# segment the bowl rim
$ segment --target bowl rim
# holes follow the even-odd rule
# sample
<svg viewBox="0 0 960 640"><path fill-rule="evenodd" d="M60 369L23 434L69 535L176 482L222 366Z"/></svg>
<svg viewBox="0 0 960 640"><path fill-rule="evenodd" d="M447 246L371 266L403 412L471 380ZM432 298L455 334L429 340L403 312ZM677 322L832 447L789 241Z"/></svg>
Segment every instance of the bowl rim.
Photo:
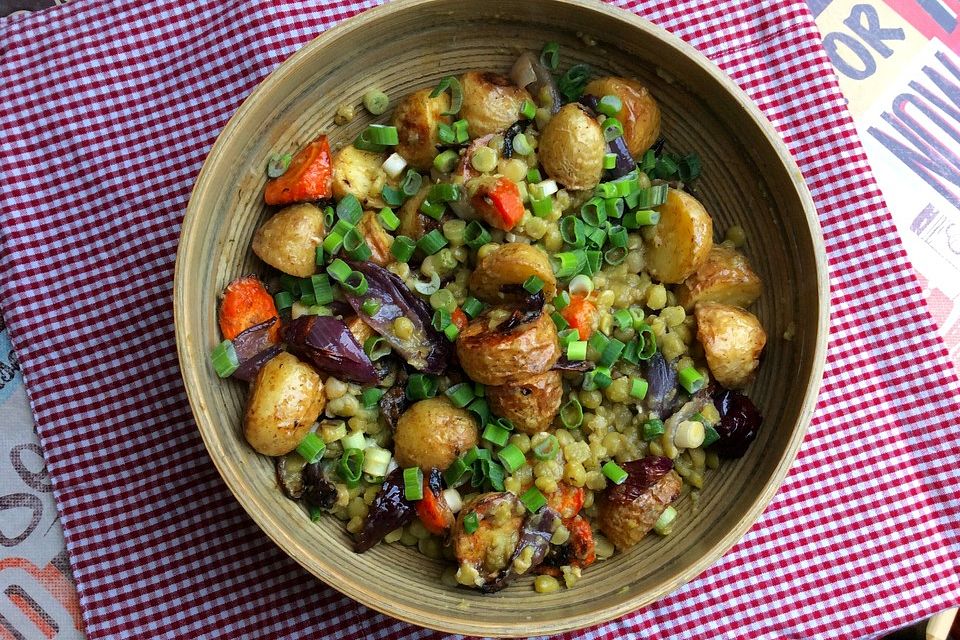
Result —
<svg viewBox="0 0 960 640"><path fill-rule="evenodd" d="M294 70L308 64L312 51L334 36L344 36L364 28L370 22L418 7L440 3L446 0L405 0L401 2L389 2L363 11L326 30L296 51L260 82L230 118L210 149L192 189L182 223L174 272L173 307L175 338L181 375L194 419L211 460L233 495L260 529L290 557L310 573L346 596L381 613L415 625L453 633L506 637L526 634L522 620L493 624L441 618L419 619L415 609L375 599L360 581L331 572L321 565L308 566L295 539L282 527L272 518L255 508L254 502L241 491L241 476L214 453L216 449L211 430L196 417L203 402L195 390L200 388L199 376L191 364L205 357L190 346L184 325L188 306L181 297L183 279L189 275L182 259L189 241L186 237L200 214L197 195L208 189L211 178L211 159L234 138L253 106ZM566 617L561 614L551 622L539 624L530 634L555 634L607 622L655 602L701 574L739 541L754 524L780 487L803 441L817 402L825 365L829 326L830 304L826 253L821 229L813 200L799 167L770 122L741 88L702 53L673 34L630 11L594 0L540 0L546 3L599 13L620 21L677 49L736 99L761 132L790 174L791 182L801 203L814 251L819 312L810 380L801 403L799 418L787 449L743 519L682 572L656 585L658 595L646 594L584 614Z"/></svg>

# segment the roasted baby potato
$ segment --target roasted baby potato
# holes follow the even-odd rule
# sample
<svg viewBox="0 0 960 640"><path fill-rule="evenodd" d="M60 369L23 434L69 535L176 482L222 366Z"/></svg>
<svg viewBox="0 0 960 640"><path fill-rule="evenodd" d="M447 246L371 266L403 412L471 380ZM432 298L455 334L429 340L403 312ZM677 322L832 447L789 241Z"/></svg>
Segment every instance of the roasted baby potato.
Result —
<svg viewBox="0 0 960 640"><path fill-rule="evenodd" d="M441 114L449 109L449 96L446 91L434 98L429 97L433 89L427 88L415 92L405 97L394 111L393 124L398 130L399 143L395 150L414 168L428 171L437 152L438 138L438 124L442 122L449 124L452 118Z"/></svg>
<svg viewBox="0 0 960 640"><path fill-rule="evenodd" d="M518 431L531 435L548 429L560 407L562 395L562 378L558 371L551 370L506 385L486 387L486 397L492 412L510 420Z"/></svg>
<svg viewBox="0 0 960 640"><path fill-rule="evenodd" d="M569 189L580 190L593 188L599 183L603 169L603 162L606 149L606 143L600 124L582 105L572 103L564 106L552 117L543 130L538 147L538 158L549 176Z"/></svg>
<svg viewBox="0 0 960 640"><path fill-rule="evenodd" d="M404 202L399 213L400 225L396 233L417 240L430 231L439 227L440 223L421 212L420 208L430 189L430 184L424 184L419 192Z"/></svg>
<svg viewBox="0 0 960 640"><path fill-rule="evenodd" d="M505 285L522 285L530 276L537 276L543 280L545 298L550 301L556 294L556 280L553 269L546 254L534 246L523 243L508 243L487 254L480 260L469 278L469 287L474 296L490 304L513 298L510 294L504 295L500 288Z"/></svg>
<svg viewBox="0 0 960 640"><path fill-rule="evenodd" d="M477 317L460 333L456 343L457 352L461 366L470 378L485 385L503 385L521 380L546 372L557 362L561 353L555 325L551 318L545 314L540 314L536 319L506 331L500 331L499 326L511 315L511 310L503 307L495 307Z"/></svg>
<svg viewBox="0 0 960 640"><path fill-rule="evenodd" d="M344 317L343 322L361 347L367 339L374 335L373 329L358 316Z"/></svg>
<svg viewBox="0 0 960 640"><path fill-rule="evenodd" d="M403 467L419 466L424 472L434 468L444 470L461 454L478 443L478 426L473 414L463 409L457 408L445 397L436 397L414 403L400 416L394 435L394 453L397 463Z"/></svg>
<svg viewBox="0 0 960 640"><path fill-rule="evenodd" d="M335 198L339 200L350 194L354 195L363 205L382 207L383 203L380 197L380 191L386 179L386 174L382 167L384 159L383 154L356 149L353 145L349 145L338 152L333 161L333 176L332 187Z"/></svg>
<svg viewBox="0 0 960 640"><path fill-rule="evenodd" d="M752 269L746 257L734 249L723 244L713 246L703 264L676 289L677 302L688 311L692 310L698 302L716 302L746 308L760 296L762 288L761 280Z"/></svg>
<svg viewBox="0 0 960 640"><path fill-rule="evenodd" d="M324 216L322 210L312 204L304 203L287 207L274 214L256 231L252 243L252 249L260 259L283 272L298 277L309 277L315 273L316 247L324 241Z"/></svg>
<svg viewBox="0 0 960 640"><path fill-rule="evenodd" d="M457 575L459 583L471 586L482 586L506 568L519 542L526 509L514 494L507 492L481 494L463 505L453 529L451 539L454 552L460 567ZM467 533L464 527L464 519L470 514L476 514L479 527L472 533Z"/></svg>
<svg viewBox="0 0 960 640"><path fill-rule="evenodd" d="M700 302L696 307L697 336L704 349L708 366L712 375L720 384L729 389L739 389L746 385L759 364L759 357L766 343L766 334L759 320L751 313L739 307L713 302Z"/></svg>
<svg viewBox="0 0 960 640"><path fill-rule="evenodd" d="M712 219L700 202L687 193L669 188L666 202L659 207L660 221L655 227L653 236L645 242L645 250L646 266L651 275L662 283L673 284L681 283L695 272L705 262L713 244L713 230Z"/></svg>
<svg viewBox="0 0 960 640"><path fill-rule="evenodd" d="M362 216L356 227L364 238L372 253L368 260L380 266L385 266L394 260L390 250L394 238L383 228L372 211L367 211Z"/></svg>
<svg viewBox="0 0 960 640"><path fill-rule="evenodd" d="M621 109L615 116L623 126L623 137L629 151L635 158L639 158L647 149L651 147L660 135L660 111L657 103L646 88L637 81L625 78L608 76L591 81L585 88L585 93L601 98L606 95L613 95L621 99Z"/></svg>
<svg viewBox="0 0 960 640"><path fill-rule="evenodd" d="M502 75L490 72L470 71L461 76L460 81L464 100L458 117L468 120L468 132L472 139L489 134L504 131L518 120L521 106L525 99L530 99L530 95L525 89L515 86L510 79Z"/></svg>
<svg viewBox="0 0 960 640"><path fill-rule="evenodd" d="M597 500L597 518L600 530L615 546L618 550L623 551L638 543L652 528L668 505L679 496L682 485L682 478L674 471L670 471L644 492L630 502L613 501L608 499L604 492Z"/></svg>
<svg viewBox="0 0 960 640"><path fill-rule="evenodd" d="M256 451L269 456L284 455L295 449L317 419L324 407L325 401L321 379L314 369L288 353L282 352L263 365L252 385L244 418L244 434L247 440Z"/></svg>

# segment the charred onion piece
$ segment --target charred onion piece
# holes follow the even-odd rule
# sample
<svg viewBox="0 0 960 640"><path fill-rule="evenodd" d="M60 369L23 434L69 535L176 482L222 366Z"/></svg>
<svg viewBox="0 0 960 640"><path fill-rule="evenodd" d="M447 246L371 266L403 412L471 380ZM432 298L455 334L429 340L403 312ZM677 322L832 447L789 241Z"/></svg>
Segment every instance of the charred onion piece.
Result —
<svg viewBox="0 0 960 640"><path fill-rule="evenodd" d="M308 361L320 370L344 379L363 384L376 382L378 377L373 365L344 322L331 316L302 316L285 324L282 331L283 337L290 351Z"/></svg>
<svg viewBox="0 0 960 640"><path fill-rule="evenodd" d="M403 469L397 468L388 475L376 496L363 523L363 527L356 537L355 544L355 552L361 553L371 548L392 531L411 522L416 516L416 509L414 503L406 500L404 494Z"/></svg>

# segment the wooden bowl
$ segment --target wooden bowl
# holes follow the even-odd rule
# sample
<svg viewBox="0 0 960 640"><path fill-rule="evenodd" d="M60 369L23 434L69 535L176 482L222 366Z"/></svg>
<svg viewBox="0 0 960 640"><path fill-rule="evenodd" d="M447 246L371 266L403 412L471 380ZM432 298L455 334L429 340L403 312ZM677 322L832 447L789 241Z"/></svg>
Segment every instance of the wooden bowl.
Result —
<svg viewBox="0 0 960 640"><path fill-rule="evenodd" d="M825 257L814 207L798 169L767 120L735 85L694 49L632 14L594 2L570 0L408 0L379 7L346 22L310 42L267 78L235 114L213 147L197 180L183 224L175 275L176 336L185 386L201 433L213 461L231 490L256 522L286 552L321 580L368 606L414 624L460 633L498 636L552 633L598 623L646 605L694 578L740 539L773 497L800 445L816 398L824 359L828 317ZM401 545L379 545L363 555L354 554L342 523L331 517L312 525L301 508L278 492L272 460L255 453L244 441L240 427L246 387L217 378L207 358L220 339L216 321L217 295L232 278L264 269L249 250L253 232L267 214L262 202L265 160L273 152L297 149L321 132L329 132L336 146L351 140L370 121L359 100L367 88L380 87L395 99L417 88L434 86L440 77L475 68L508 71L519 50L539 50L547 40L561 43L562 68L584 61L601 71L636 77L652 90L663 111L663 131L672 149L698 151L705 170L697 189L720 230L739 223L748 231L747 252L765 284L765 293L755 308L770 336L763 365L750 393L767 418L747 456L710 473L696 509L686 497L676 504L681 518L670 537L650 536L628 553L590 567L575 588L550 595L536 594L527 578L492 596L440 584L443 565ZM336 109L345 102L357 106L358 117L344 128L332 125ZM597 41L587 47L579 33Z"/></svg>

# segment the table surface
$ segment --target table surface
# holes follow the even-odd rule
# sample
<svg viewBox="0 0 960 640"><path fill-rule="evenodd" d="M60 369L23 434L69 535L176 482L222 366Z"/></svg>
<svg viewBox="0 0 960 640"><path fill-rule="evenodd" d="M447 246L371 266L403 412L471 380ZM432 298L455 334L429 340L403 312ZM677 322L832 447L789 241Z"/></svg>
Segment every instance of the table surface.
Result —
<svg viewBox="0 0 960 640"><path fill-rule="evenodd" d="M917 96L917 82L930 84L929 71L960 67L959 0L808 0L879 182L954 362L960 364L960 187L927 172L891 140L890 116L902 95ZM17 361L0 317L0 488L0 514L0 588L7 597L0 596L0 638L83 638L82 620L54 502ZM65 0L0 0L0 21L7 15L65 4ZM920 118L919 126L950 144L953 140L931 120ZM960 167L960 145L952 143L953 164Z"/></svg>

